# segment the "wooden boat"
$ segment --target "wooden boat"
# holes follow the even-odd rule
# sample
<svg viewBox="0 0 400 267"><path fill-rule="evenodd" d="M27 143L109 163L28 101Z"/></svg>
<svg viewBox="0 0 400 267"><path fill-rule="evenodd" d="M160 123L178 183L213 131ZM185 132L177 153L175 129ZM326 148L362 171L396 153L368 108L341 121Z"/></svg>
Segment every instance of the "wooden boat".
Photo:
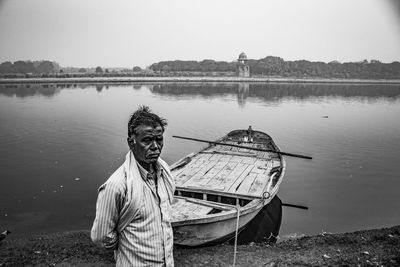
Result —
<svg viewBox="0 0 400 267"><path fill-rule="evenodd" d="M250 126L248 130L235 130L201 149L199 152L190 154L171 166L172 173L175 177L176 185L175 198L172 208L172 222L175 244L187 246L201 246L210 245L225 241L235 236L237 228L239 233L239 241L249 242L256 238L260 239L259 232L266 238L272 237L271 241L278 235L282 215L281 202L276 195L285 172L286 165L283 156L277 153L261 151L260 150L280 151L270 136L262 132L252 130ZM246 228L249 224L253 227Z"/></svg>

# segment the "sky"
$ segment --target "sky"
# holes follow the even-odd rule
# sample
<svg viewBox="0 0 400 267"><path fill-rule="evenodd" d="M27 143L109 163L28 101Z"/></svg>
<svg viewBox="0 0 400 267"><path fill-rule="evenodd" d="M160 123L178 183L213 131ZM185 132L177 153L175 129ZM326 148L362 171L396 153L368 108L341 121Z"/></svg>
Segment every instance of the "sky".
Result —
<svg viewBox="0 0 400 267"><path fill-rule="evenodd" d="M160 61L169 60L197 60L210 59L229 62L235 60L241 52L245 52L250 59L259 59L268 56L277 56L287 60L331 61L352 62L375 59L387 63L400 60L400 0L249 0L245 1L231 0L44 0L0 0L0 62L22 60L49 60L58 62L62 67L72 66L77 67L128 67L139 66L143 68Z"/></svg>

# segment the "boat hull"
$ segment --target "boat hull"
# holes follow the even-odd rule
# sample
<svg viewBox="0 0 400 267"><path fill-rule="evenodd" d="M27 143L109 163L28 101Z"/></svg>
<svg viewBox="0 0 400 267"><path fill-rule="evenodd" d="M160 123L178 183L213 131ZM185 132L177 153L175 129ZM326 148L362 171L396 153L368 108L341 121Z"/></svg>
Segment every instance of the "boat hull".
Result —
<svg viewBox="0 0 400 267"><path fill-rule="evenodd" d="M223 242L231 238L235 235L236 229L237 219L236 217L232 217L227 219L211 222L200 223L196 224L196 223L185 225L177 226L173 227L174 235L174 244L185 246L207 246ZM258 209L246 214L240 216L239 221L239 230L242 230L258 213L261 209Z"/></svg>
<svg viewBox="0 0 400 267"><path fill-rule="evenodd" d="M281 201L276 195L270 203L260 208L246 214L240 215L238 233L238 244L243 244L251 242L256 242L268 240L270 242L276 242L276 237L278 236L282 217L282 210ZM173 227L174 235L174 244L184 246L194 247L216 245L231 239L234 240L236 231L237 217L233 217L224 220L204 223L182 225Z"/></svg>
<svg viewBox="0 0 400 267"><path fill-rule="evenodd" d="M282 203L277 194L271 201L268 205L264 206L252 220L247 224L245 229L238 234L238 244L246 244L250 242L264 242L275 243L279 234L282 218Z"/></svg>

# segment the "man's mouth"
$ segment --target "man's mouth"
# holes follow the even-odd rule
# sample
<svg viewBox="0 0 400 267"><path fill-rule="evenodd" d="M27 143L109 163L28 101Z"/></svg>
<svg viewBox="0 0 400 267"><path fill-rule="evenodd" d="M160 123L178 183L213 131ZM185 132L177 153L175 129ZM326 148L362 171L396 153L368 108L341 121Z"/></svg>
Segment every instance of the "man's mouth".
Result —
<svg viewBox="0 0 400 267"><path fill-rule="evenodd" d="M151 158L158 158L160 154L150 154L146 157Z"/></svg>

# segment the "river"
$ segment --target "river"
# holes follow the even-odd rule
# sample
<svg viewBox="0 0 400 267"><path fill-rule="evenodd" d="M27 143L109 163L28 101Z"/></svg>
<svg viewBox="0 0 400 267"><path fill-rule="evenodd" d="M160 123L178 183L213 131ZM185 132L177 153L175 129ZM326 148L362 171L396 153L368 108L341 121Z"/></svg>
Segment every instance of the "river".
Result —
<svg viewBox="0 0 400 267"><path fill-rule="evenodd" d="M314 159L308 160L287 157L287 170L278 195L283 202L309 206L308 211L284 207L280 237L327 232L345 232L396 225L400 223L400 85L267 83L143 83L111 84L40 84L0 85L0 231L10 229L13 237L70 230L90 229L94 217L97 188L123 161L127 149L126 138L128 117L140 105L149 105L153 111L168 119L162 156L169 164L198 149L205 144L172 138L173 134L201 139L214 140L234 129L247 129L250 124L253 129L265 132L272 136L282 151L310 155Z"/></svg>

